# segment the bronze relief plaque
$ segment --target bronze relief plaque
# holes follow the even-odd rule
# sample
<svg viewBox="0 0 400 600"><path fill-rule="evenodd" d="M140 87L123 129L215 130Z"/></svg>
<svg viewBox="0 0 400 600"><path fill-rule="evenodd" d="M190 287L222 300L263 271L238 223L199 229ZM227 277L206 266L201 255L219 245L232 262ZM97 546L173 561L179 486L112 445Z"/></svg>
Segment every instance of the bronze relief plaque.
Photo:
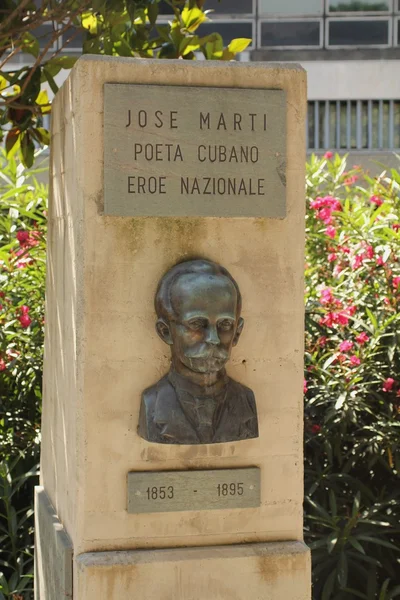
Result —
<svg viewBox="0 0 400 600"><path fill-rule="evenodd" d="M161 339L171 347L171 368L167 374L142 393L138 431L140 436L150 442L166 444L208 444L239 441L258 437L258 421L255 397L252 390L229 377L224 369L233 348L238 342L245 322L241 316L242 300L238 284L225 268L211 261L199 259L178 263L163 275L159 283L155 298L155 308L157 315L156 330Z"/></svg>
<svg viewBox="0 0 400 600"><path fill-rule="evenodd" d="M104 214L120 216L209 216L232 217L286 217L286 99L284 90L215 88L106 83L104 87Z"/></svg>
<svg viewBox="0 0 400 600"><path fill-rule="evenodd" d="M250 508L260 506L260 469L256 467L245 468L185 471L137 472L128 472L128 513L147 513L198 510L210 510L240 508Z"/></svg>

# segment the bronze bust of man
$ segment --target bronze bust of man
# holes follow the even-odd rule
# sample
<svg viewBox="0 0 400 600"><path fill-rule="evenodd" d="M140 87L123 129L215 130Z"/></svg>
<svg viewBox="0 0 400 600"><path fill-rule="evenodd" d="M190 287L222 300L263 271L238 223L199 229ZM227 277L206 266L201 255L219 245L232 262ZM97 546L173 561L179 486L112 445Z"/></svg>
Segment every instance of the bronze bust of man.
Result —
<svg viewBox="0 0 400 600"><path fill-rule="evenodd" d="M158 317L156 328L161 339L170 346L172 358L170 371L154 385L146 389L142 395L138 432L140 436L150 442L173 444L205 444L235 441L258 437L258 426L256 406L254 395L250 389L227 376L225 369L232 347L238 343L244 322L240 315L242 302L239 287L227 270L214 262L203 260L190 260L175 265L164 275L159 283L155 299L155 307Z"/></svg>

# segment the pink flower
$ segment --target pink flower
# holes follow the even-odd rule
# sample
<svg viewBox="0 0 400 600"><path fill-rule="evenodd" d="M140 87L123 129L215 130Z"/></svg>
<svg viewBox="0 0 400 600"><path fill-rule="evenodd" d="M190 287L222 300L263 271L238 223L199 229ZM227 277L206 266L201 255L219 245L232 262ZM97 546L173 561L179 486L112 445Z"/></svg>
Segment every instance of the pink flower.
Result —
<svg viewBox="0 0 400 600"><path fill-rule="evenodd" d="M384 264L384 262L383 257L379 256L378 256L376 260L376 265L379 266L383 266Z"/></svg>
<svg viewBox="0 0 400 600"><path fill-rule="evenodd" d="M336 318L336 322L341 325L347 325L349 321L349 320L346 314L342 311L342 312L337 313Z"/></svg>
<svg viewBox="0 0 400 600"><path fill-rule="evenodd" d="M18 319L20 322L22 327L25 328L29 327L32 322L32 321L28 315L26 314L22 314Z"/></svg>
<svg viewBox="0 0 400 600"><path fill-rule="evenodd" d="M316 215L318 219L323 221L326 225L330 225L332 222L332 212L330 208L328 207L324 207L318 211L317 215Z"/></svg>
<svg viewBox="0 0 400 600"><path fill-rule="evenodd" d="M327 341L328 338L325 336L321 336L317 341L318 345L322 347L324 347L326 345Z"/></svg>
<svg viewBox="0 0 400 600"><path fill-rule="evenodd" d="M369 340L369 336L364 332L362 332L355 338L358 344L363 345L363 344L368 342Z"/></svg>
<svg viewBox="0 0 400 600"><path fill-rule="evenodd" d="M307 382L305 378L303 381L303 392L304 394L307 393L308 389L307 386Z"/></svg>
<svg viewBox="0 0 400 600"><path fill-rule="evenodd" d="M395 380L392 378L390 377L385 380L385 381L382 388L383 390L383 391L387 392L391 391L395 383Z"/></svg>
<svg viewBox="0 0 400 600"><path fill-rule="evenodd" d="M361 361L360 360L356 355L352 355L350 358L350 361L351 365L356 366L360 365Z"/></svg>
<svg viewBox="0 0 400 600"><path fill-rule="evenodd" d="M325 325L328 327L332 327L335 322L335 313L328 312L325 316L321 318L320 323L320 324Z"/></svg>
<svg viewBox="0 0 400 600"><path fill-rule="evenodd" d="M30 308L28 306L24 305L22 305L19 310L20 310L21 314L23 315L27 315L29 312Z"/></svg>
<svg viewBox="0 0 400 600"><path fill-rule="evenodd" d="M321 430L321 426L317 424L313 424L311 428L312 433L315 434L319 433Z"/></svg>
<svg viewBox="0 0 400 600"><path fill-rule="evenodd" d="M334 297L330 288L326 288L322 290L321 289L320 302L323 305L331 304L334 300Z"/></svg>
<svg viewBox="0 0 400 600"><path fill-rule="evenodd" d="M373 195L370 198L370 202L374 204L379 207L380 206L383 204L383 201L379 196Z"/></svg>
<svg viewBox="0 0 400 600"><path fill-rule="evenodd" d="M328 257L328 262L333 262L337 260L337 254L335 253L329 253L327 259Z"/></svg>
<svg viewBox="0 0 400 600"><path fill-rule="evenodd" d="M22 230L21 230L17 232L16 237L17 239L21 245L25 243L29 240L30 235L28 231Z"/></svg>
<svg viewBox="0 0 400 600"><path fill-rule="evenodd" d="M334 239L336 235L336 230L333 226L329 225L326 229L326 235L332 239Z"/></svg>
<svg viewBox="0 0 400 600"><path fill-rule="evenodd" d="M347 311L350 316L353 316L355 313L357 309L355 305L350 305L347 307Z"/></svg>
<svg viewBox="0 0 400 600"><path fill-rule="evenodd" d="M7 366L3 358L0 358L0 372L4 371L5 369L6 371Z"/></svg>
<svg viewBox="0 0 400 600"><path fill-rule="evenodd" d="M366 248L365 253L367 257L367 258L372 259L374 256L374 248L370 245L369 244Z"/></svg>
<svg viewBox="0 0 400 600"><path fill-rule="evenodd" d="M397 277L393 277L392 283L393 281L393 287L394 289L398 289L400 285L400 276L395 276Z"/></svg>
<svg viewBox="0 0 400 600"><path fill-rule="evenodd" d="M358 180L358 176L354 175L352 175L344 180L344 184L347 185L352 185L354 183Z"/></svg>
<svg viewBox="0 0 400 600"><path fill-rule="evenodd" d="M394 231L398 231L400 228L400 223L394 223L392 226L392 227Z"/></svg>
<svg viewBox="0 0 400 600"><path fill-rule="evenodd" d="M346 352L352 349L354 344L352 343L354 342L347 340L345 340L340 343L339 348L341 352Z"/></svg>
<svg viewBox="0 0 400 600"><path fill-rule="evenodd" d="M388 297L384 297L383 300L383 301L386 305L390 305L390 301Z"/></svg>
<svg viewBox="0 0 400 600"><path fill-rule="evenodd" d="M325 325L332 328L333 324L348 325L349 319L345 311L340 311L338 312L329 312L320 320L320 324Z"/></svg>
<svg viewBox="0 0 400 600"><path fill-rule="evenodd" d="M324 154L324 158L328 160L329 160L333 158L333 152L329 151L328 151Z"/></svg>
<svg viewBox="0 0 400 600"><path fill-rule="evenodd" d="M362 254L356 254L352 262L351 266L353 270L357 270L362 264L363 262L363 258L364 258Z"/></svg>
<svg viewBox="0 0 400 600"><path fill-rule="evenodd" d="M319 197L314 200L311 200L310 203L310 207L313 209L318 210L324 206L323 201L322 203L322 198Z"/></svg>

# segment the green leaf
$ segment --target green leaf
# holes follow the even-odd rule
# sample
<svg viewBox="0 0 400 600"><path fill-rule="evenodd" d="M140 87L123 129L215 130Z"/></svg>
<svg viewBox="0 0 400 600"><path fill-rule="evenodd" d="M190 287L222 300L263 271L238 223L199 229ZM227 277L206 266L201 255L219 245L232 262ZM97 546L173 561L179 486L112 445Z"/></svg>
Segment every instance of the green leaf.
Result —
<svg viewBox="0 0 400 600"><path fill-rule="evenodd" d="M335 584L336 573L336 569L334 569L327 578L323 588L322 593L321 600L330 600L332 596Z"/></svg>
<svg viewBox="0 0 400 600"><path fill-rule="evenodd" d="M154 2L148 6L147 12L149 20L151 25L155 25L159 12L159 7L158 3Z"/></svg>
<svg viewBox="0 0 400 600"><path fill-rule="evenodd" d="M46 65L43 69L43 74L49 85L53 93L56 94L58 91L58 86L53 76L49 70Z"/></svg>
<svg viewBox="0 0 400 600"><path fill-rule="evenodd" d="M27 31L22 33L20 40L21 47L21 51L28 53L32 55L36 58L38 57L40 50L39 40L29 32Z"/></svg>
<svg viewBox="0 0 400 600"><path fill-rule="evenodd" d="M235 55L236 54L242 52L251 44L252 40L248 38L236 38L231 41L227 47L229 51L230 52Z"/></svg>
<svg viewBox="0 0 400 600"><path fill-rule="evenodd" d="M371 536L360 534L356 536L358 540L370 541L369 542L388 548L398 551L399 551L399 548L390 542Z"/></svg>
<svg viewBox="0 0 400 600"><path fill-rule="evenodd" d="M17 129L11 129L8 133L6 138L5 147L6 145L7 158L11 158L19 147L20 136L21 134L19 130Z"/></svg>
<svg viewBox="0 0 400 600"><path fill-rule="evenodd" d="M360 543L359 544L358 540L352 537L349 537L348 540L349 543L357 550L361 553L365 555L366 554L364 549Z"/></svg>
<svg viewBox="0 0 400 600"><path fill-rule="evenodd" d="M74 65L78 59L78 57L64 56L60 56L52 59L46 64L46 68L49 64L59 66L64 69L71 69Z"/></svg>
<svg viewBox="0 0 400 600"><path fill-rule="evenodd" d="M20 147L22 159L25 166L29 168L33 165L35 147L29 132L24 132L21 136L21 147Z"/></svg>

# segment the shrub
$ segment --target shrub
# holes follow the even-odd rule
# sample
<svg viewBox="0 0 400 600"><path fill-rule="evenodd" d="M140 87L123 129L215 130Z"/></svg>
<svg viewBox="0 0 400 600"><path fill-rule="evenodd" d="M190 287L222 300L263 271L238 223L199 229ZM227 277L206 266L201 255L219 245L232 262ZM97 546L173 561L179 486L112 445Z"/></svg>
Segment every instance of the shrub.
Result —
<svg viewBox="0 0 400 600"><path fill-rule="evenodd" d="M346 159L328 156L318 160L314 155L307 167L306 270L305 398L305 539L312 549L314 598L320 600L343 600L357 598L386 600L400 596L399 575L400 567L399 446L400 374L399 334L400 324L400 174L393 170L374 179L357 167L346 173Z"/></svg>
<svg viewBox="0 0 400 600"><path fill-rule="evenodd" d="M46 211L47 187L38 183L34 177L35 172L28 172L14 160L6 162L4 152L0 157L0 358L0 597L19 600L31 597L33 556L33 486L37 479L37 465L39 453L40 417L44 312Z"/></svg>
<svg viewBox="0 0 400 600"><path fill-rule="evenodd" d="M400 596L399 481L400 454L398 449L400 398L399 312L400 294L400 174L394 170L374 179L357 167L346 173L346 160L336 157L322 159L312 158L307 167L305 438L305 538L312 549L314 600L388 600ZM32 518L33 488L38 460L45 280L46 188L12 159L7 165L3 156L0 160L0 276L1 280L0 379L0 573L0 599L26 600L31 599L33 526Z"/></svg>

